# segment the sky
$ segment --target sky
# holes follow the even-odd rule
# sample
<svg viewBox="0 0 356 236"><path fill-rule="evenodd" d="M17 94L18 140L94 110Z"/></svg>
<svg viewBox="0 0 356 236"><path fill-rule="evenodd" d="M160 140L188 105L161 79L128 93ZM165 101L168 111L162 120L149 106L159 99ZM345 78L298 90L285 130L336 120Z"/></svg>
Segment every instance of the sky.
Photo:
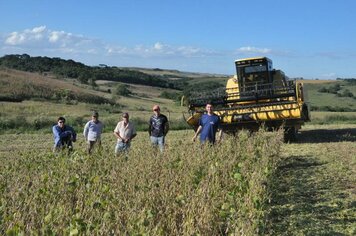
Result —
<svg viewBox="0 0 356 236"><path fill-rule="evenodd" d="M173 69L191 72L213 73L231 75L235 74L234 60L259 56L266 56L272 59L274 68L283 70L291 78L317 79L356 78L356 19L355 14L356 0L300 0L296 1L278 0L243 0L104 0L100 1L74 0L51 1L47 0L0 0L0 56L11 54L28 54L32 56L44 56L71 59L92 66L103 64L110 66Z"/></svg>

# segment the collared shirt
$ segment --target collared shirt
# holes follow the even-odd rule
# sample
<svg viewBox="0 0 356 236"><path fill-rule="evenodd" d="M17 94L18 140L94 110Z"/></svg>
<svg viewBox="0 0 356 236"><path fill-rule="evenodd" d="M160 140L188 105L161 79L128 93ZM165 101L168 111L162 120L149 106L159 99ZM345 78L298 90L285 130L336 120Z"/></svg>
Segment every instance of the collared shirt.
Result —
<svg viewBox="0 0 356 236"><path fill-rule="evenodd" d="M55 147L59 147L62 146L64 141L68 141L73 140L71 141L76 141L76 133L73 128L67 125L64 126L62 130L59 125L54 125L52 128L54 139L54 145Z"/></svg>
<svg viewBox="0 0 356 236"><path fill-rule="evenodd" d="M134 134L135 136L136 132L134 125L130 122L129 121L125 127L124 121L119 121L114 131L115 132L119 133L120 137L123 139L130 139ZM118 140L118 141L122 141L119 137Z"/></svg>
<svg viewBox="0 0 356 236"><path fill-rule="evenodd" d="M101 134L103 129L103 125L102 122L98 121L96 124L94 121L91 120L87 122L84 128L83 134L85 138L85 140L90 141L96 141L101 139Z"/></svg>

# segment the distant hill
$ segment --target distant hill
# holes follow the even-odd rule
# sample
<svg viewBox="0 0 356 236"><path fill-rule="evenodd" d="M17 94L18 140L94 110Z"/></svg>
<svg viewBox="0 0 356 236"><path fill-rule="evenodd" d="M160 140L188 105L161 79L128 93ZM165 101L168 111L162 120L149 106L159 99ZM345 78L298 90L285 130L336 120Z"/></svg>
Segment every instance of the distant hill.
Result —
<svg viewBox="0 0 356 236"><path fill-rule="evenodd" d="M208 74L204 74L185 72L180 72L176 70L163 70L158 68L152 69L116 67L116 66L111 67L101 64L98 66L87 66L82 63L71 60L66 60L58 58L40 57L32 57L26 54L17 55L7 55L0 58L0 67L2 67L30 72L36 72L42 74L50 74L55 76L60 79L63 78L70 78L75 79L84 84L89 84L95 86L95 82L101 80L134 84L146 85L165 88L184 90L190 83L205 79L207 81L212 78L216 79L227 78L227 76Z"/></svg>
<svg viewBox="0 0 356 236"><path fill-rule="evenodd" d="M101 104L104 103L114 103L109 99L97 92L76 86L71 83L35 73L19 71L11 69L0 69L0 101L12 101L17 102L25 100L50 100L58 102L81 102Z"/></svg>

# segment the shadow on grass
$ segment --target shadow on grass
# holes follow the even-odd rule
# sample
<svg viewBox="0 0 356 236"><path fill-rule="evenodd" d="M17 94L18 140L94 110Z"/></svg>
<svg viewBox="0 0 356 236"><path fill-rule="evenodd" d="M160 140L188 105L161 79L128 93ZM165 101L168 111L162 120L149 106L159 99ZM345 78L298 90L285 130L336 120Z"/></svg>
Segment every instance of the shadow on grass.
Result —
<svg viewBox="0 0 356 236"><path fill-rule="evenodd" d="M339 142L346 141L355 142L356 140L356 129L349 128L347 129L325 129L309 130L301 131L301 132L298 136L298 143L313 143L334 142Z"/></svg>
<svg viewBox="0 0 356 236"><path fill-rule="evenodd" d="M346 235L342 230L356 222L352 217L343 217L339 214L352 207L352 202L346 206L342 203L347 196L340 194L340 189L338 189L338 184L332 181L332 176L326 178L323 172L324 166L328 164L321 162L314 158L309 156L290 156L286 161L284 165L278 168L273 190L271 206L268 218L268 229L266 233L269 235Z"/></svg>

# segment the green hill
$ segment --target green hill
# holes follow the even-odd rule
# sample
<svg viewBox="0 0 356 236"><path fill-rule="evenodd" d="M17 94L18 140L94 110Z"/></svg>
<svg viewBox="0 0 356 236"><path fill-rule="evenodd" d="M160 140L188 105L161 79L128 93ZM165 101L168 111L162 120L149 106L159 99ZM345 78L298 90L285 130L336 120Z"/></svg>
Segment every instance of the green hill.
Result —
<svg viewBox="0 0 356 236"><path fill-rule="evenodd" d="M304 80L304 86L306 90L311 109L313 111L322 111L345 112L356 112L356 79L337 79L339 80L328 81L324 81L320 82L311 80L313 81Z"/></svg>
<svg viewBox="0 0 356 236"><path fill-rule="evenodd" d="M96 81L102 80L144 85L182 90L186 87L193 81L199 80L203 78L216 78L218 77L227 78L227 76L222 76L207 74L192 73L186 72L181 72L174 70L151 69L133 68L120 68L115 66L111 67L101 64L98 66L88 66L72 60L66 60L58 58L40 57L32 57L26 54L19 55L7 55L0 58L0 67L2 67L24 71L31 72L36 72L42 74L50 74L55 76L60 79L65 78L75 79L84 84L96 85Z"/></svg>

